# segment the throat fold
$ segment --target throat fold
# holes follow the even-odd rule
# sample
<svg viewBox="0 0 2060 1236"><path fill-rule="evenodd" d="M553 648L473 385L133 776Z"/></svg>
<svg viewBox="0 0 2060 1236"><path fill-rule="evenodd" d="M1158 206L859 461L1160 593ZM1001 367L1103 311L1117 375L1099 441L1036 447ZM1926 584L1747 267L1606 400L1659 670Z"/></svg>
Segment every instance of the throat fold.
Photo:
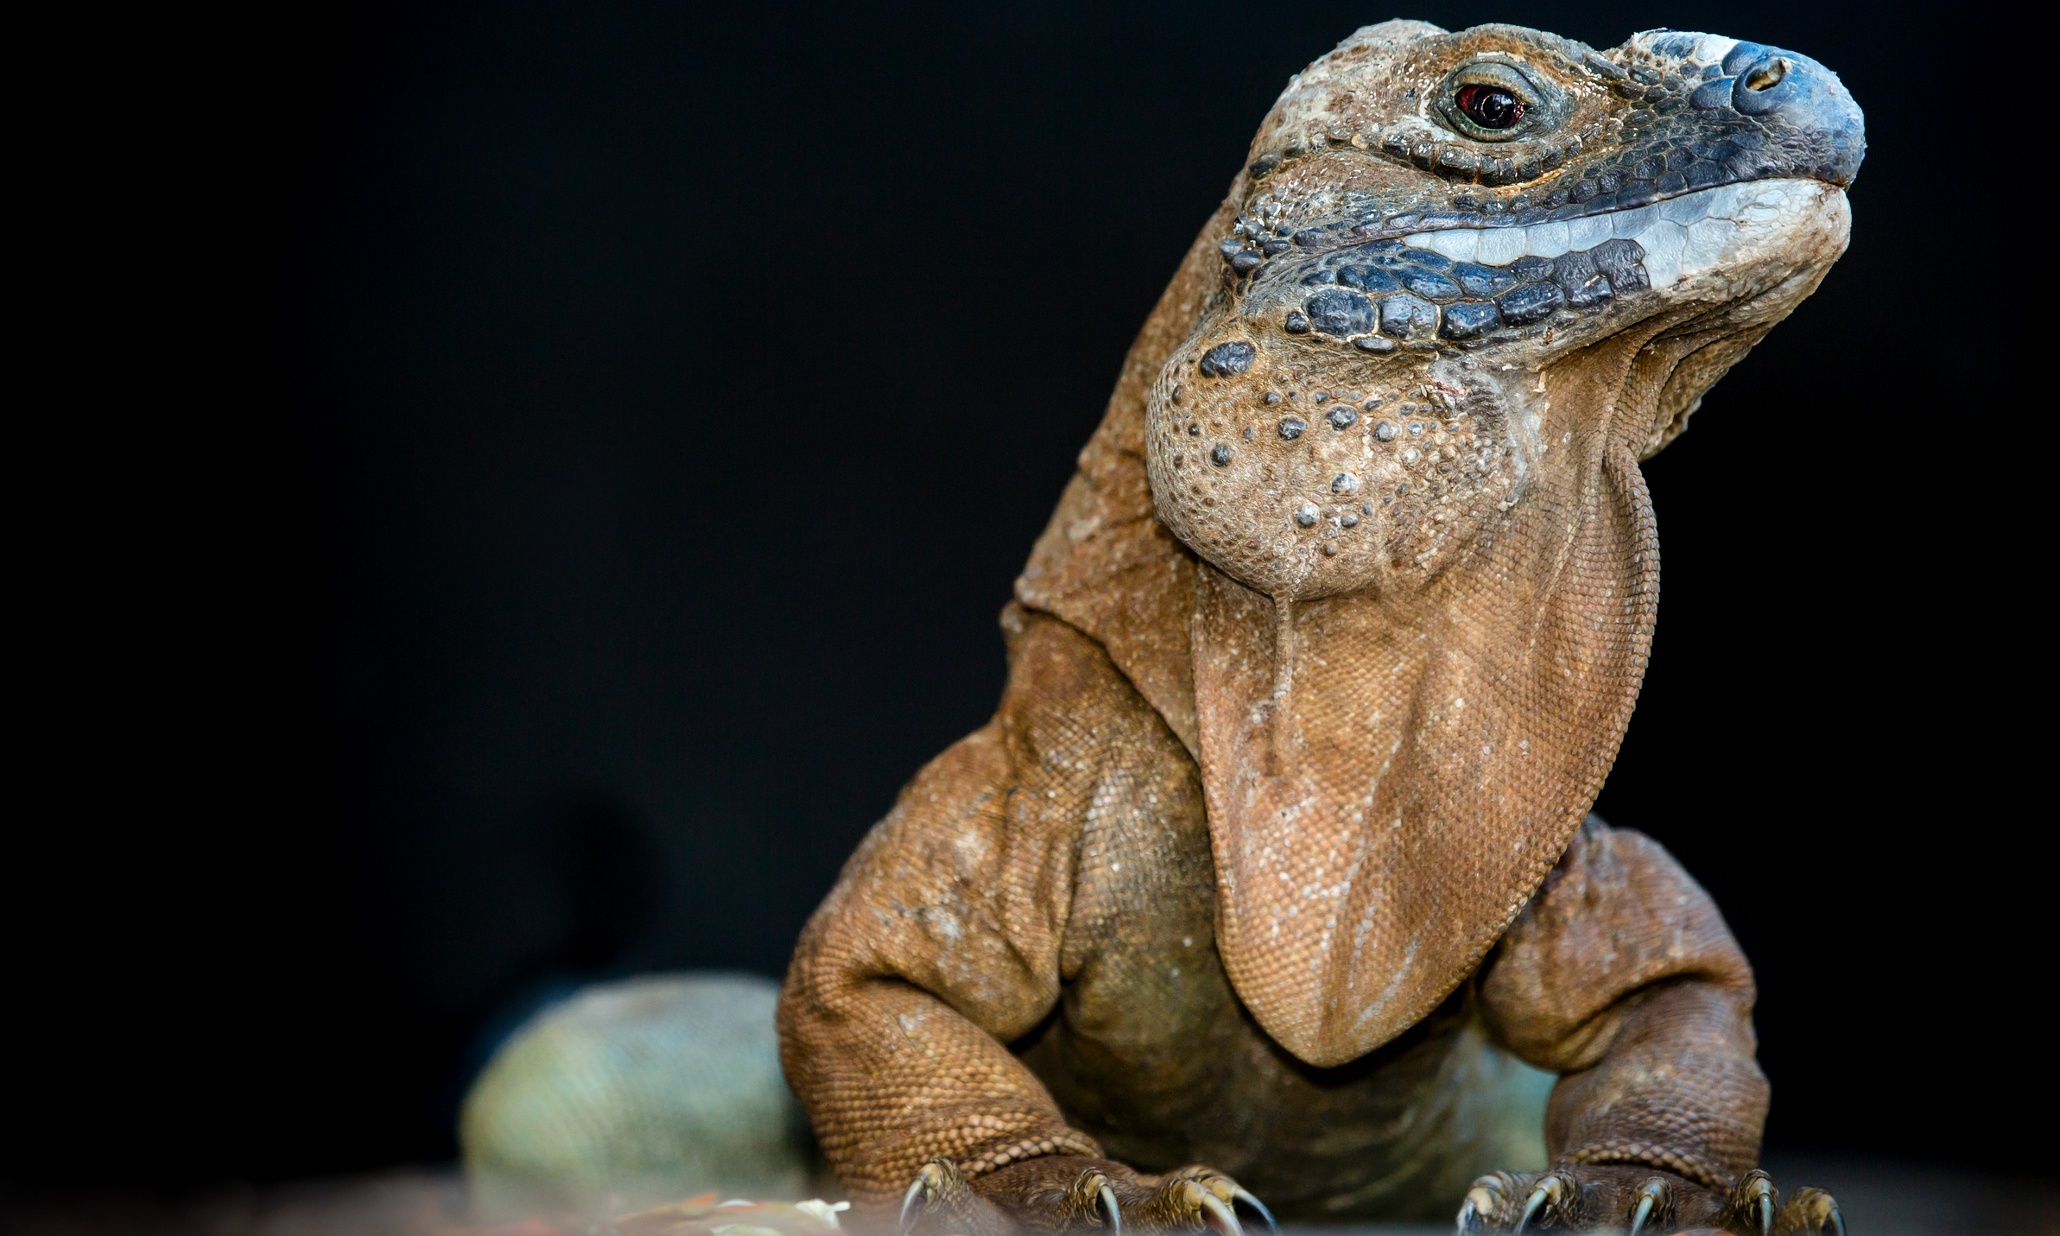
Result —
<svg viewBox="0 0 2060 1236"><path fill-rule="evenodd" d="M1295 601L1291 595L1282 594L1274 596L1274 678L1270 697L1271 725L1265 756L1265 772L1270 777L1278 777L1292 760L1293 724L1293 690L1295 647Z"/></svg>

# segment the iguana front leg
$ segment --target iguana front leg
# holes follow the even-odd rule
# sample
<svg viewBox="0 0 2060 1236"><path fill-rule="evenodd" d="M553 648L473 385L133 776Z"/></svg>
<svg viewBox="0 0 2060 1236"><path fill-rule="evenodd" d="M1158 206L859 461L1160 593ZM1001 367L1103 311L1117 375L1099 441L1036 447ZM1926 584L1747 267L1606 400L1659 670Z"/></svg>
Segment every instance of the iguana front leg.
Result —
<svg viewBox="0 0 2060 1236"><path fill-rule="evenodd" d="M1112 782L1131 787L1141 802L1175 798L1179 786L1151 780L1186 775L1165 760L1165 727L1094 643L1059 621L1011 611L1011 681L995 720L931 762L864 842L800 940L779 1009L783 1064L835 1169L858 1201L882 1211L898 1203L904 1226L926 1232L994 1236L1022 1227L1121 1226L1136 1230L1222 1229L1237 1236L1236 1204L1257 1202L1226 1176L1198 1167L1154 1178L1108 1158L1096 1140L1068 1126L1044 1085L1007 1049L1054 1009L1061 988L1060 947L1071 908L1080 832L1099 791L1105 812Z"/></svg>
<svg viewBox="0 0 2060 1236"><path fill-rule="evenodd" d="M1704 1226L1754 1236L1842 1235L1844 1223L1834 1200L1820 1189L1800 1188L1785 1199L1756 1165L1769 1088L1755 1061L1750 1014L1755 993L1750 968L1708 895L1655 843L1635 832L1614 830L1591 817L1535 899L1504 938L1481 981L1482 1008L1491 1031L1519 1056L1562 1075L1548 1106L1547 1140L1552 1170L1529 1174L1495 1173L1475 1181L1458 1213L1460 1232L1605 1229L1650 1234Z"/></svg>

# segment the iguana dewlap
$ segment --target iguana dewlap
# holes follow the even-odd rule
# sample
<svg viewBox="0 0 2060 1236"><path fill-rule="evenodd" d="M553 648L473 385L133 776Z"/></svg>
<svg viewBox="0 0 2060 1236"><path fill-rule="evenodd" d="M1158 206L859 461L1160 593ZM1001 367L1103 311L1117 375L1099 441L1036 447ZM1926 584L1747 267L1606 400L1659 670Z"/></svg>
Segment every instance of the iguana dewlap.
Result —
<svg viewBox="0 0 2060 1236"><path fill-rule="evenodd" d="M1647 662L1658 590L1656 530L1638 464L1678 434L1705 391L1824 276L1849 234L1846 195L1863 155L1862 116L1833 73L1801 55L1712 35L1650 31L1607 53L1533 30L1391 22L1363 29L1292 80L1258 132L1249 159L1133 346L1107 412L1005 612L1011 677L996 718L925 767L854 856L800 941L780 1007L784 1065L833 1165L861 1199L904 1199L904 1223L940 1233L1060 1226L1235 1227L1234 1206L1262 1199L1297 1217L1407 1214L1461 1203L1461 1228L1727 1226L1742 1231L1842 1231L1830 1197L1804 1188L1783 1201L1755 1164L1768 1092L1753 1055L1751 972L1713 904L1661 848L1585 817L1617 752ZM1551 1172L1484 1176L1495 1062L1504 1051L1560 1076L1546 1113Z"/></svg>

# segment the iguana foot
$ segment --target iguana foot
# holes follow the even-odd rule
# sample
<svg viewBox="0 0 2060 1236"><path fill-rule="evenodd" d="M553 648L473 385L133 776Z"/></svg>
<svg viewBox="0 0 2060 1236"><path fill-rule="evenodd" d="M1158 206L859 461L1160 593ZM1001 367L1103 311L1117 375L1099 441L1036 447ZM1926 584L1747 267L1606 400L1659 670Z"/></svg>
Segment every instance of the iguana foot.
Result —
<svg viewBox="0 0 2060 1236"><path fill-rule="evenodd" d="M1499 1232L1620 1230L1630 1236L1663 1236L1688 1229L1712 1229L1741 1236L1844 1236L1846 1227L1832 1195L1816 1188L1797 1188L1783 1204L1767 1172L1747 1171L1728 1192L1715 1190L1664 1170L1632 1165L1569 1165L1544 1173L1494 1173L1475 1180L1456 1218L1460 1236Z"/></svg>
<svg viewBox="0 0 2060 1236"><path fill-rule="evenodd" d="M1279 1231L1265 1205L1230 1178L1205 1167L1192 1166L1161 1176L1145 1175L1114 1161L1080 1156L1045 1156L1019 1162L967 1181L952 1161L938 1158L925 1165L906 1193L901 1211L900 1236L1011 1236L1024 1231L1106 1230L1110 1235L1213 1230L1224 1236L1245 1236L1236 1208L1242 1203L1262 1219L1273 1236Z"/></svg>

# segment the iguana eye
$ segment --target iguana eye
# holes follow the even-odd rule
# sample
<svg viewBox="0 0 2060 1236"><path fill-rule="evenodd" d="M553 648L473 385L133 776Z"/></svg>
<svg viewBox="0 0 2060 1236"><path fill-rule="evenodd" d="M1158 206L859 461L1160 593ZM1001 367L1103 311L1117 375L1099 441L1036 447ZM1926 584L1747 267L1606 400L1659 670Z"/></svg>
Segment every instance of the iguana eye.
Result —
<svg viewBox="0 0 2060 1236"><path fill-rule="evenodd" d="M1505 143L1551 125L1564 110L1563 98L1549 82L1515 64L1488 60L1466 64L1453 73L1433 96L1432 111L1449 128L1476 141Z"/></svg>
<svg viewBox="0 0 2060 1236"><path fill-rule="evenodd" d="M1506 130L1516 125L1528 109L1525 103L1512 92L1499 86L1468 84L1461 87L1456 93L1455 102L1458 108L1468 119L1488 130Z"/></svg>

